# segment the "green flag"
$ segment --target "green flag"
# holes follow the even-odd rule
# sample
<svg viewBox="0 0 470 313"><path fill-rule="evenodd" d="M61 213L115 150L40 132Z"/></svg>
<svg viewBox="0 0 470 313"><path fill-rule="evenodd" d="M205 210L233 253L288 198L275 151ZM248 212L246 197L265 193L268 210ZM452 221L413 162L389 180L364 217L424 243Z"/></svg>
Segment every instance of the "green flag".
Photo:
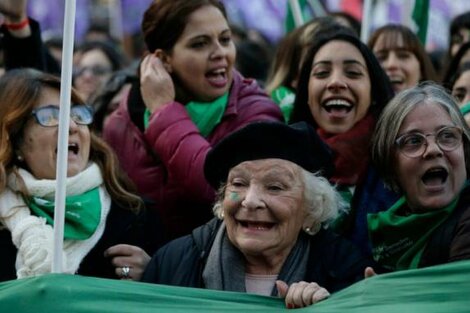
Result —
<svg viewBox="0 0 470 313"><path fill-rule="evenodd" d="M333 294L327 299L307 308L299 310L287 310L283 300L279 298L261 296L250 294L170 286L60 274L51 274L0 283L0 312L28 313L32 312L65 313L127 313L131 312L148 313L184 313L189 312L212 313L226 312L261 313L293 312L334 313L342 312L353 313L364 313L369 312L392 313L418 312L435 313L449 312L456 313L468 313L470 306L470 261L466 260L422 269L408 270L375 276L361 281L339 292Z"/></svg>
<svg viewBox="0 0 470 313"><path fill-rule="evenodd" d="M428 25L429 14L430 0L415 0L415 3L412 14L412 18L417 28L417 35L424 46L426 42L427 31Z"/></svg>

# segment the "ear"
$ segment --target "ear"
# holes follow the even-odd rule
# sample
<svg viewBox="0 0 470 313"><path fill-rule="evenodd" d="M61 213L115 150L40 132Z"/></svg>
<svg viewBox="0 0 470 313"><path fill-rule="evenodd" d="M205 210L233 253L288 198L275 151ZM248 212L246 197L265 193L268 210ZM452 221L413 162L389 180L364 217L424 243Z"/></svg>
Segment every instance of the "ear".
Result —
<svg viewBox="0 0 470 313"><path fill-rule="evenodd" d="M172 72L171 60L171 56L161 49L156 49L154 53L155 56L159 58L162 62L163 65L167 72L171 74Z"/></svg>

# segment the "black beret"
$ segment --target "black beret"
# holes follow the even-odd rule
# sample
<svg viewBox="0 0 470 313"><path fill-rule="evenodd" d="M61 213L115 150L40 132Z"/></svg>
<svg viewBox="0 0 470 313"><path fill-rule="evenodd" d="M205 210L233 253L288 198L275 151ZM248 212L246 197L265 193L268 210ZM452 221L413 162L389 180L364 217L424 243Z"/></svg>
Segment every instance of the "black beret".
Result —
<svg viewBox="0 0 470 313"><path fill-rule="evenodd" d="M262 159L275 158L287 160L292 162L311 172L321 171L322 175L328 178L333 174L334 168L332 151L319 137L313 128L304 122L300 122L290 125L279 122L265 122L252 123L232 133L224 138L218 143L209 152L206 157L204 167L204 173L207 180L213 188L218 189L221 183L226 181L231 168L245 161Z"/></svg>

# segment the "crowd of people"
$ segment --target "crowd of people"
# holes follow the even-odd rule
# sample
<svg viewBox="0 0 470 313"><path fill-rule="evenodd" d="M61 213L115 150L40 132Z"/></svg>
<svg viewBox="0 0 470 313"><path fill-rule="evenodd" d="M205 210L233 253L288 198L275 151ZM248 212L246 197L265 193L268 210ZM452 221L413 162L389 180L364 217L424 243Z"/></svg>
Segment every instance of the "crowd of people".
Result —
<svg viewBox="0 0 470 313"><path fill-rule="evenodd" d="M287 308L305 307L327 298L331 294L373 275L470 259L470 205L468 177L470 150L470 66L468 60L470 12L454 18L450 32L449 52L442 69L437 69L415 33L403 25L385 25L374 32L367 43L360 41L357 23L344 23L350 16L338 13L315 19L285 35L268 65L261 63L267 52L261 43L247 45L230 24L221 0L154 0L143 15L142 30L146 51L139 60L127 60L117 44L110 39L88 40L75 49L69 132L63 259L65 273L180 286L252 293L283 298ZM45 274L51 272L60 88L60 61L42 40L40 25L26 13L27 0L0 0L4 23L1 27L6 72L0 80L0 282Z"/></svg>

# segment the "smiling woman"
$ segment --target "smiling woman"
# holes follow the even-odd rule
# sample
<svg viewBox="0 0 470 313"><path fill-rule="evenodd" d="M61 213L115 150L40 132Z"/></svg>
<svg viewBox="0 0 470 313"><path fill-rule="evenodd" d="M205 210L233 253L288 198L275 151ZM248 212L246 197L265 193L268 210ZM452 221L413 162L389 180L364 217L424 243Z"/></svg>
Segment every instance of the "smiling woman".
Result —
<svg viewBox="0 0 470 313"><path fill-rule="evenodd" d="M57 148L60 84L60 78L30 69L8 71L0 80L0 160L0 225L0 281L45 274L51 272L54 215L55 203ZM142 200L133 193L133 186L117 167L117 160L110 147L90 131L89 126L93 120L92 110L82 102L76 91L72 90L71 120L69 130L68 165L67 171L63 259L63 271L67 273L109 278L117 278L123 273L121 267L128 267L126 278L138 279L149 258L143 250L137 247L144 244L146 227ZM159 234L154 232L152 242L159 242Z"/></svg>
<svg viewBox="0 0 470 313"><path fill-rule="evenodd" d="M349 202L350 208L341 214L334 225L335 230L351 239L366 252L369 252L366 223L366 213L384 210L398 197L385 188L381 180L377 176L369 161L369 144L376 121L382 109L393 94L389 80L371 50L347 29L334 29L324 31L316 36L307 52L299 79L292 117L292 122L305 121L314 127L322 139L335 153L335 171L329 179L341 193L344 199Z"/></svg>
<svg viewBox="0 0 470 313"><path fill-rule="evenodd" d="M153 257L143 277L143 281L164 284L242 292L283 297L288 308L303 307L313 304L363 278L364 269L371 264L370 260L359 253L357 248L329 230L327 226L343 207L340 196L322 175L332 174L331 152L306 123L300 123L289 126L274 122L258 122L247 126L226 137L208 154L204 168L206 178L214 188L219 188L219 194L213 210L217 218L194 230L191 235L174 240L159 250Z"/></svg>
<svg viewBox="0 0 470 313"><path fill-rule="evenodd" d="M378 123L372 146L372 158L385 180L393 189L402 192L404 196L386 211L369 215L368 224L374 257L381 264L394 270L422 267L470 258L470 199L467 179L469 167L467 161L470 156L470 132L456 104L443 88L435 84L422 84L398 94L385 108Z"/></svg>

